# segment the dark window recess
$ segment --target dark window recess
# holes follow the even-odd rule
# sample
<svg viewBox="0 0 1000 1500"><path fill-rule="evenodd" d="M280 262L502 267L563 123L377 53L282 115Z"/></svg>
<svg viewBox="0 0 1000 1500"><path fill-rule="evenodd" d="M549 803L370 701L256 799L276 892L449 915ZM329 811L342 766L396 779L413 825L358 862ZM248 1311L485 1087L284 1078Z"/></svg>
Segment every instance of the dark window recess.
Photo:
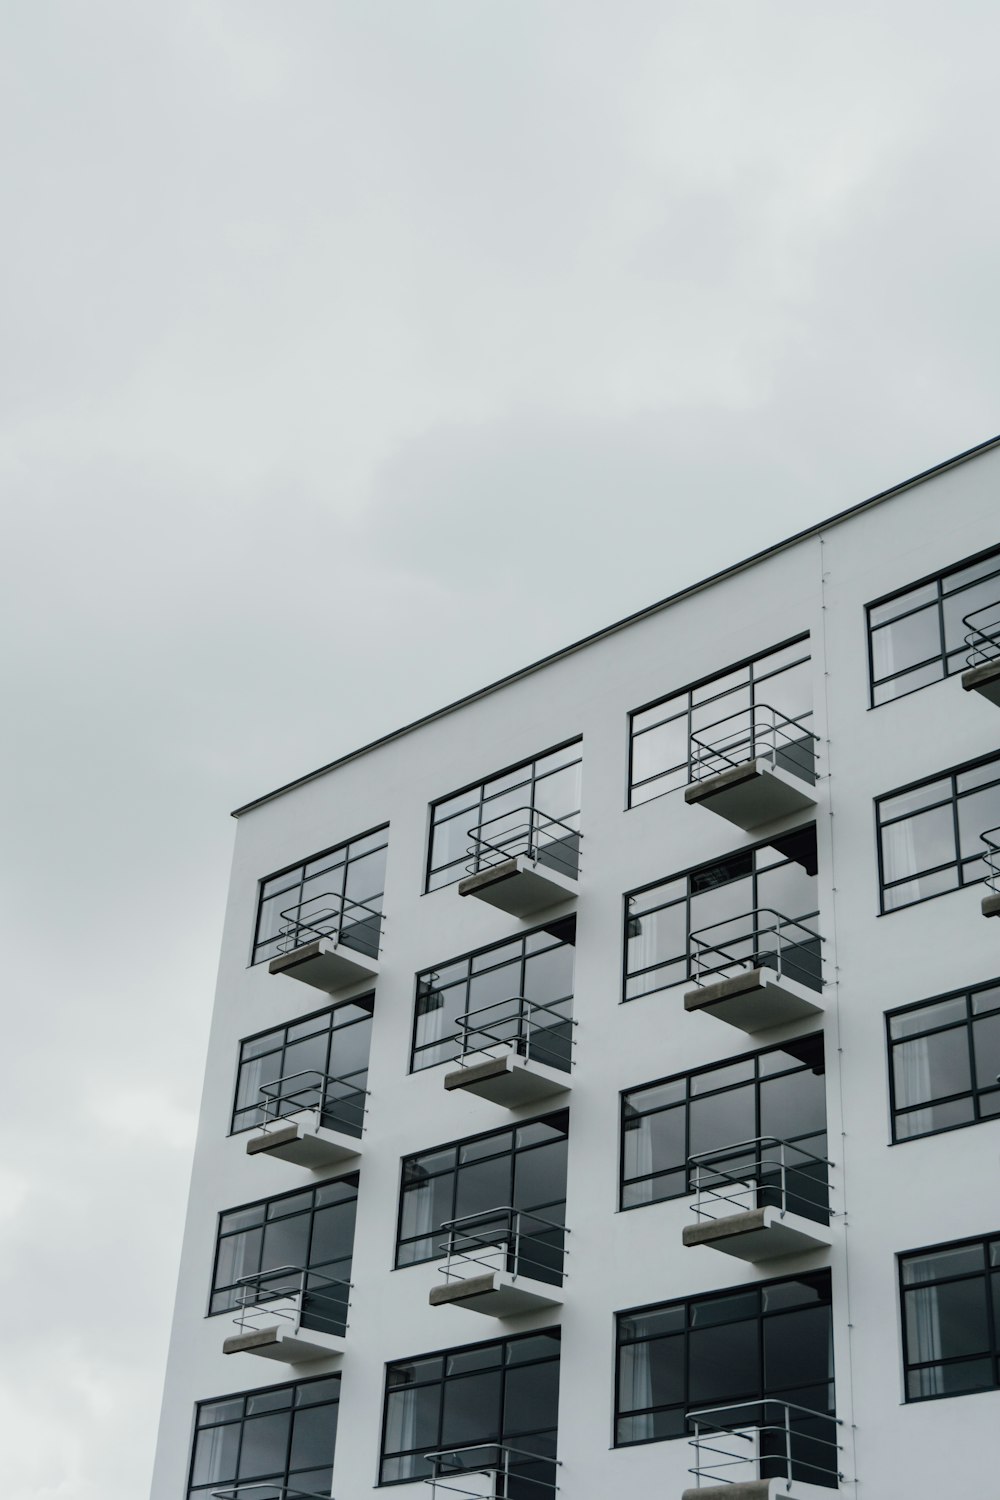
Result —
<svg viewBox="0 0 1000 1500"><path fill-rule="evenodd" d="M530 828L537 836L539 861L566 875L576 876L579 858L579 819L581 800L581 740L569 744L432 804L426 891L453 884L503 854L521 852ZM493 854L471 836L475 833L502 852Z"/></svg>
<svg viewBox="0 0 1000 1500"><path fill-rule="evenodd" d="M629 806L634 806L686 785L690 779L691 735L705 735L708 739L735 738L740 721L729 716L742 714L748 722L749 712L766 706L803 728L803 752L793 753L792 769L800 774L803 753L812 759L812 741L805 738L812 732L812 685L808 635L725 671L630 715L630 753Z"/></svg>
<svg viewBox="0 0 1000 1500"><path fill-rule="evenodd" d="M520 1043L537 1060L568 1071L570 1063L575 944L575 918L570 917L506 943L497 944L418 975L411 1071L454 1060L462 1053L460 1021L469 1018L470 1051L494 1038ZM483 1026L490 1035L473 1029Z"/></svg>
<svg viewBox="0 0 1000 1500"><path fill-rule="evenodd" d="M269 960L323 936L372 957L378 957L384 891L388 825L349 841L262 881L260 885L252 958L252 965Z"/></svg>
<svg viewBox="0 0 1000 1500"><path fill-rule="evenodd" d="M868 607L869 657L872 706L876 706L922 688L965 669L969 650L963 618L1000 601L1000 548L973 563L961 565Z"/></svg>
<svg viewBox="0 0 1000 1500"><path fill-rule="evenodd" d="M374 995L346 1002L241 1042L240 1057L232 1123L234 1134L269 1122L322 1104L321 1123L329 1128L360 1137L362 1131Z"/></svg>
<svg viewBox="0 0 1000 1500"><path fill-rule="evenodd" d="M236 1500L236 1487L260 1485L259 1491L249 1491L249 1497L277 1495L280 1488L330 1496L341 1378L337 1376L263 1389L197 1404L188 1497L209 1497L220 1491L225 1500Z"/></svg>
<svg viewBox="0 0 1000 1500"><path fill-rule="evenodd" d="M634 1089L622 1094L621 1208L627 1209L685 1195L694 1189L687 1159L701 1152L720 1152L729 1145L772 1136L819 1157L826 1157L826 1103L823 1037L816 1035ZM828 1188L825 1167L792 1150L784 1152L788 1173L788 1210L824 1222L828 1217ZM775 1150L764 1147L734 1154L713 1164L716 1169L744 1173L758 1182L758 1204L781 1206L778 1174L765 1163L775 1161Z"/></svg>
<svg viewBox="0 0 1000 1500"><path fill-rule="evenodd" d="M499 1238L509 1229L509 1214L495 1210L517 1209L523 1215L516 1250L511 1242L509 1270L554 1284L561 1284L563 1266L568 1112L562 1111L543 1118L404 1158L396 1258L397 1267L442 1257L448 1236L441 1226L454 1220L475 1217L468 1231L489 1240L491 1231Z"/></svg>
<svg viewBox="0 0 1000 1500"><path fill-rule="evenodd" d="M828 1271L620 1313L617 1318L617 1376L616 1447L690 1436L689 1412L720 1406L719 1422L778 1424L778 1402L787 1402L817 1415L792 1414L792 1478L834 1487L838 1464L830 1441L835 1402L830 1278ZM784 1477L785 1432L761 1431L761 1478ZM742 1403L760 1403L759 1409L724 1410Z"/></svg>
<svg viewBox="0 0 1000 1500"><path fill-rule="evenodd" d="M983 881L988 873L981 834L1000 824L1000 755L958 767L939 776L918 782L877 799L881 901L883 913Z"/></svg>
<svg viewBox="0 0 1000 1500"><path fill-rule="evenodd" d="M1000 1235L984 1239L946 1244L899 1257L907 1401L919 1401L1000 1388Z"/></svg>
<svg viewBox="0 0 1000 1500"><path fill-rule="evenodd" d="M807 928L796 941L797 926L783 930L781 972L814 989L821 983L820 940L811 934L818 911L816 838L813 824L782 837L688 871L625 897L625 1001L688 981L695 949L690 934L712 928L705 940L723 942L734 960L754 961L765 966L776 966L777 939L770 941L765 929L772 911ZM755 939L747 937L755 923L742 920L755 910L764 912Z"/></svg>
<svg viewBox="0 0 1000 1500"><path fill-rule="evenodd" d="M887 1015L893 1136L896 1142L1000 1117L1000 980L989 984L913 1006Z"/></svg>
<svg viewBox="0 0 1000 1500"><path fill-rule="evenodd" d="M502 1448L517 1450L509 1455L511 1480L504 1500L535 1500L555 1490L560 1343L558 1330L549 1330L390 1364L387 1371L380 1482L384 1484L429 1478L434 1464L425 1455L459 1449L467 1450L464 1455L449 1455L452 1472L502 1466Z"/></svg>
<svg viewBox="0 0 1000 1500"><path fill-rule="evenodd" d="M328 1184L238 1208L220 1215L210 1307L210 1315L234 1310L243 1305L259 1305L302 1288L301 1326L341 1336L345 1333L358 1185L358 1174L350 1174Z"/></svg>

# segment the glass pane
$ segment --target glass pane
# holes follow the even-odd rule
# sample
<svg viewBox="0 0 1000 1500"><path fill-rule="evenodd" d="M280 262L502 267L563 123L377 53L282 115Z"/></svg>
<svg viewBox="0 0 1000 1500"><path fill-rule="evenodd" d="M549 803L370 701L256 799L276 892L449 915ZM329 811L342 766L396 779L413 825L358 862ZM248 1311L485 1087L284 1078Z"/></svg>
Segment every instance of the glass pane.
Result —
<svg viewBox="0 0 1000 1500"><path fill-rule="evenodd" d="M951 778L942 778L884 800L879 805L879 819L882 824L894 818L907 816L933 804L951 799Z"/></svg>
<svg viewBox="0 0 1000 1500"><path fill-rule="evenodd" d="M888 679L876 686L873 691L873 702L877 706L912 693L942 679L945 674L944 664L940 658L933 662L897 677Z"/></svg>
<svg viewBox="0 0 1000 1500"><path fill-rule="evenodd" d="M754 1061L751 1057L734 1064L726 1064L714 1069L704 1070L691 1076L689 1083L690 1095L694 1097L718 1091L740 1083L754 1081Z"/></svg>
<svg viewBox="0 0 1000 1500"><path fill-rule="evenodd" d="M763 1324L765 1390L788 1392L798 1387L823 1384L833 1376L833 1361L831 1315L829 1306L804 1308L766 1318Z"/></svg>
<svg viewBox="0 0 1000 1500"><path fill-rule="evenodd" d="M932 601L936 600L938 593L938 586L936 580L897 595L887 601L872 608L869 612L870 623L873 628Z"/></svg>
<svg viewBox="0 0 1000 1500"><path fill-rule="evenodd" d="M436 870L456 863L464 873L464 866L473 858L469 852L472 842L469 830L479 823L478 804L465 814L436 825L432 834L431 857L431 868Z"/></svg>
<svg viewBox="0 0 1000 1500"><path fill-rule="evenodd" d="M461 1218L511 1204L511 1159L507 1156L464 1166L459 1170L455 1214L455 1218Z"/></svg>
<svg viewBox="0 0 1000 1500"><path fill-rule="evenodd" d="M884 890L883 901L886 910L892 910L945 893L958 887L958 872L955 866Z"/></svg>
<svg viewBox="0 0 1000 1500"><path fill-rule="evenodd" d="M974 1014L982 1014L1000 1009L1000 987L993 987L975 992L972 996L972 1009Z"/></svg>
<svg viewBox="0 0 1000 1500"><path fill-rule="evenodd" d="M559 1380L559 1361L547 1361L541 1364L510 1367L506 1373L503 1434L505 1438L546 1428L555 1428L557 1424Z"/></svg>
<svg viewBox="0 0 1000 1500"><path fill-rule="evenodd" d="M800 722L804 720L807 727L812 710L812 663L807 660L797 666L758 683L755 688L755 703L767 705L786 719ZM770 723L769 719L765 718L764 723Z"/></svg>
<svg viewBox="0 0 1000 1500"><path fill-rule="evenodd" d="M888 884L947 863L955 859L955 845L952 806L950 804L907 818L882 830L884 878Z"/></svg>
<svg viewBox="0 0 1000 1500"><path fill-rule="evenodd" d="M903 1263L903 1280L905 1285L916 1285L945 1278L964 1275L982 1270L984 1265L984 1255L981 1243L954 1247L948 1247L922 1255L907 1257Z"/></svg>
<svg viewBox="0 0 1000 1500"><path fill-rule="evenodd" d="M683 1304L675 1304L646 1313L619 1317L619 1340L625 1341L637 1338L657 1336L671 1333L682 1332L686 1326L686 1311Z"/></svg>
<svg viewBox="0 0 1000 1500"><path fill-rule="evenodd" d="M890 1019L890 1036L895 1039L913 1035L951 1023L964 1021L966 1017L966 1002L964 996L907 1012Z"/></svg>
<svg viewBox="0 0 1000 1500"><path fill-rule="evenodd" d="M990 1347L991 1333L988 1323L985 1278L976 1278L914 1289L906 1293L905 1304L909 1361L917 1363L985 1352Z"/></svg>
<svg viewBox="0 0 1000 1500"><path fill-rule="evenodd" d="M546 830L544 816L563 819L580 811L581 797L581 764L577 764L554 773L536 781L534 791L534 806L537 813L544 815L540 821L541 832L551 837L561 836L561 831L556 828Z"/></svg>
<svg viewBox="0 0 1000 1500"><path fill-rule="evenodd" d="M285 1472L288 1437L291 1414L288 1410L254 1418L248 1418L243 1425L243 1439L240 1453L238 1477L241 1481L268 1475L281 1474Z"/></svg>
<svg viewBox="0 0 1000 1500"><path fill-rule="evenodd" d="M683 1167L685 1163L685 1120L683 1108L675 1108L644 1117L641 1121L629 1124L623 1134L624 1160L624 1174L626 1179L647 1175L653 1172Z"/></svg>
<svg viewBox="0 0 1000 1500"><path fill-rule="evenodd" d="M992 577L947 598L943 602L943 609L946 643L949 650L965 647L968 628L964 623L963 617L1000 602L1000 579ZM987 566L996 570L997 561L995 557ZM985 615L981 618L986 622L993 617ZM973 621L973 628L981 622Z"/></svg>
<svg viewBox="0 0 1000 1500"><path fill-rule="evenodd" d="M633 785L675 768L687 765L688 749L687 714L635 737L632 747L632 773Z"/></svg>
<svg viewBox="0 0 1000 1500"><path fill-rule="evenodd" d="M764 1081L760 1089L760 1134L788 1140L803 1135L826 1131L826 1106L825 1077L808 1070L803 1070Z"/></svg>
<svg viewBox="0 0 1000 1500"><path fill-rule="evenodd" d="M989 1359L963 1361L953 1365L933 1366L909 1373L907 1383L908 1394L912 1398L955 1395L963 1392L990 1388L993 1384L993 1362Z"/></svg>
<svg viewBox="0 0 1000 1500"><path fill-rule="evenodd" d="M960 798L958 802L958 815L962 857L982 856L986 848L981 839L981 834L1000 825L1000 784Z"/></svg>
<svg viewBox="0 0 1000 1500"><path fill-rule="evenodd" d="M673 1404L684 1401L684 1371L685 1341L682 1335L624 1346L619 1353L619 1409L624 1412L661 1405Z"/></svg>
<svg viewBox="0 0 1000 1500"><path fill-rule="evenodd" d="M469 1444L496 1440L500 1435L501 1370L496 1370L449 1380L444 1387L442 1428L441 1435L442 1446Z"/></svg>
<svg viewBox="0 0 1000 1500"><path fill-rule="evenodd" d="M686 951L686 906L682 901L673 905L640 917L632 916L627 921L627 966L630 973L682 957Z"/></svg>
<svg viewBox="0 0 1000 1500"><path fill-rule="evenodd" d="M389 1391L386 1405L385 1453L389 1454L413 1448L433 1449L437 1444L441 1387L437 1384Z"/></svg>
<svg viewBox="0 0 1000 1500"><path fill-rule="evenodd" d="M692 1405L713 1405L732 1399L754 1396L759 1389L760 1375L758 1344L758 1324L754 1319L745 1322L701 1330L694 1329L688 1334L689 1352L689 1399Z"/></svg>
<svg viewBox="0 0 1000 1500"><path fill-rule="evenodd" d="M941 650L940 627L937 606L935 602L925 608L872 631L872 647L874 674L876 680L891 676L939 655Z"/></svg>
<svg viewBox="0 0 1000 1500"><path fill-rule="evenodd" d="M905 1114L897 1115L895 1121L895 1135L899 1141L974 1122L974 1110L971 1097L940 1104L927 1105Z"/></svg>
<svg viewBox="0 0 1000 1500"><path fill-rule="evenodd" d="M329 1262L349 1259L352 1253L354 1233L356 1201L348 1201L318 1210L314 1216L309 1264L313 1266L321 1266Z"/></svg>
<svg viewBox="0 0 1000 1500"><path fill-rule="evenodd" d="M756 1129L754 1091L751 1085L728 1092L692 1101L690 1108L690 1154L711 1151L751 1139L757 1134ZM737 1166L735 1157L732 1163L724 1162L711 1168L715 1171Z"/></svg>
<svg viewBox="0 0 1000 1500"><path fill-rule="evenodd" d="M528 1209L551 1203L564 1201L566 1196L566 1169L567 1141L563 1139L552 1144L516 1154L513 1203L519 1208Z"/></svg>
<svg viewBox="0 0 1000 1500"><path fill-rule="evenodd" d="M307 1263L309 1227L309 1216L304 1214L290 1219L273 1221L267 1225L264 1235L264 1243L261 1256L261 1270L280 1267L304 1268Z"/></svg>
<svg viewBox="0 0 1000 1500"><path fill-rule="evenodd" d="M401 1239L408 1239L415 1236L429 1236L437 1231L441 1223L452 1218L452 1195L453 1179L450 1173L429 1179L420 1185L404 1187L402 1200ZM435 1244L444 1237L438 1232L435 1236ZM431 1249L427 1252L432 1255L435 1250Z"/></svg>
<svg viewBox="0 0 1000 1500"><path fill-rule="evenodd" d="M973 1024L973 1034L976 1070L976 1083L978 1088L985 1089L995 1087L1000 1081L1000 1021L1000 1012L976 1019Z"/></svg>
<svg viewBox="0 0 1000 1500"><path fill-rule="evenodd" d="M535 776L539 777L561 766L581 759L582 743L578 740L558 750L549 753L535 760Z"/></svg>
<svg viewBox="0 0 1000 1500"><path fill-rule="evenodd" d="M300 1408L296 1411L293 1426L290 1469L295 1470L308 1467L318 1467L332 1463L336 1438L338 1408L335 1404Z"/></svg>
<svg viewBox="0 0 1000 1500"><path fill-rule="evenodd" d="M232 1286L239 1278L259 1271L262 1234L260 1229L228 1236L220 1240L215 1281L215 1287Z"/></svg>
<svg viewBox="0 0 1000 1500"><path fill-rule="evenodd" d="M530 956L525 963L523 994L530 1000L542 1004L573 995L574 962L575 950L568 944Z"/></svg>
<svg viewBox="0 0 1000 1500"><path fill-rule="evenodd" d="M912 1106L940 1097L967 1092L970 1087L970 1067L967 1029L962 1027L901 1043L893 1049L893 1070L896 1102L899 1107Z"/></svg>
<svg viewBox="0 0 1000 1500"><path fill-rule="evenodd" d="M240 1428L238 1423L200 1430L196 1440L192 1477L192 1484L197 1485L232 1481L235 1475Z"/></svg>

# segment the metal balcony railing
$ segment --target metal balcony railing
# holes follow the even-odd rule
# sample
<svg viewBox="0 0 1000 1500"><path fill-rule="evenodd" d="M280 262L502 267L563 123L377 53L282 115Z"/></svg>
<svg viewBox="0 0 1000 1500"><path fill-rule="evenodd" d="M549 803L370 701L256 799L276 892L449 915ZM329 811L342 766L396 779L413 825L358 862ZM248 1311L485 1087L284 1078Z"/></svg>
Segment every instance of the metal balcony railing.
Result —
<svg viewBox="0 0 1000 1500"><path fill-rule="evenodd" d="M294 1266L279 1266L238 1278L235 1285L240 1288L238 1313L233 1320L242 1335L279 1321L292 1325L342 1336L345 1331L351 1283L344 1279L329 1276L317 1270Z"/></svg>
<svg viewBox="0 0 1000 1500"><path fill-rule="evenodd" d="M255 1500L285 1500L288 1496L293 1500L333 1500L329 1493L321 1495L317 1492L277 1483L253 1482L211 1491L212 1500L240 1500L253 1496Z"/></svg>
<svg viewBox="0 0 1000 1500"><path fill-rule="evenodd" d="M431 1495L436 1497L439 1491L479 1500L483 1493L482 1489L469 1489L467 1476L482 1475L491 1478L491 1494L498 1500L512 1500L516 1496L536 1496L541 1500L547 1495L555 1495L559 1487L554 1476L550 1479L529 1473L531 1468L556 1470L561 1461L503 1443L486 1443L459 1448L429 1452L423 1456L432 1464L432 1473L425 1482L431 1486Z"/></svg>
<svg viewBox="0 0 1000 1500"><path fill-rule="evenodd" d="M693 1211L698 1218L716 1220L762 1207L776 1207L783 1218L789 1211L821 1223L829 1223L829 1171L833 1163L799 1144L786 1142L773 1136L761 1136L688 1156L687 1163L691 1188L695 1195Z"/></svg>
<svg viewBox="0 0 1000 1500"><path fill-rule="evenodd" d="M438 1268L447 1280L465 1279L482 1271L500 1271L560 1286L564 1280L565 1237L570 1231L563 1225L534 1213L504 1205L442 1223L440 1227L449 1236L439 1247L446 1256L446 1263Z"/></svg>
<svg viewBox="0 0 1000 1500"><path fill-rule="evenodd" d="M379 894L364 901L347 899L341 893L322 892L280 911L283 924L277 934L275 944L279 953L291 952L305 944L322 938L354 949L371 958L378 957L383 912L373 902L382 900Z"/></svg>
<svg viewBox="0 0 1000 1500"><path fill-rule="evenodd" d="M987 867L986 884L989 890L994 893L1000 893L1000 826L988 830L979 836L985 847L984 861Z"/></svg>
<svg viewBox="0 0 1000 1500"><path fill-rule="evenodd" d="M492 1049L512 1046L519 1055L567 1072L572 1067L572 1049L576 1044L572 1032L577 1024L567 1010L572 1007L572 997L550 1004L533 1001L523 996L514 996L473 1010L457 1019L458 1029L453 1038L459 1050L458 1063L463 1066L466 1054L492 1055Z"/></svg>
<svg viewBox="0 0 1000 1500"><path fill-rule="evenodd" d="M316 1125L341 1130L358 1138L362 1135L369 1091L355 1080L367 1076L367 1069L362 1069L347 1075L326 1074L319 1070L303 1070L263 1084L259 1087L261 1117L260 1128L266 1133L290 1116L311 1112L316 1115Z"/></svg>
<svg viewBox="0 0 1000 1500"><path fill-rule="evenodd" d="M468 874L474 874L520 855L573 879L578 878L582 835L569 819L577 818L578 814L568 814L566 819L557 818L529 806L522 806L486 820L468 830L470 863L466 867Z"/></svg>
<svg viewBox="0 0 1000 1500"><path fill-rule="evenodd" d="M696 1488L778 1477L835 1489L844 1477L840 1470L842 1447L837 1429L844 1424L836 1416L780 1399L765 1399L688 1411L687 1422L694 1430L689 1442L694 1451L694 1463L689 1472L696 1477Z"/></svg>
<svg viewBox="0 0 1000 1500"><path fill-rule="evenodd" d="M969 668L986 665L1000 660L1000 601L996 601L963 617L963 623L966 628L965 643L968 648L966 661Z"/></svg>
<svg viewBox="0 0 1000 1500"><path fill-rule="evenodd" d="M753 908L746 912L692 931L690 935L691 980L701 987L755 968L766 968L815 990L822 989L821 935L802 920L789 918L770 908Z"/></svg>
<svg viewBox="0 0 1000 1500"><path fill-rule="evenodd" d="M691 733L689 755L689 782L694 783L746 764L753 759L764 759L773 767L789 772L810 783L816 780L816 745L819 739L799 721L790 719L766 704L757 704L719 719Z"/></svg>

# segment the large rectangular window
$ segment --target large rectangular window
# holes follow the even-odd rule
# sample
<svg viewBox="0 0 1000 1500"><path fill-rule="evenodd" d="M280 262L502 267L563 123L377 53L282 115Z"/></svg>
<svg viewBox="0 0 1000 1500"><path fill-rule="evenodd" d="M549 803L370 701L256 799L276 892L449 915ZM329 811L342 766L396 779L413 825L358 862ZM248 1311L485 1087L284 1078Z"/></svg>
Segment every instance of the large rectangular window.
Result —
<svg viewBox="0 0 1000 1500"><path fill-rule="evenodd" d="M705 1152L720 1152L730 1145L771 1137L802 1148L784 1152L788 1173L788 1208L807 1217L826 1217L827 1200L825 1173L811 1158L826 1156L826 1105L823 1037L817 1035L626 1091L622 1096L621 1209L627 1209L689 1194L693 1189L688 1157ZM763 1164L774 1160L774 1150L760 1149L721 1160L720 1168L756 1176L762 1202L777 1185L773 1168Z"/></svg>
<svg viewBox="0 0 1000 1500"><path fill-rule="evenodd" d="M692 971L692 959L709 943L718 942L733 959L773 964L780 936L784 973L816 988L820 977L819 938L812 935L818 906L815 828L811 826L683 873L626 896L625 1001L688 981ZM776 913L796 924L769 938L764 929L775 925L768 913ZM745 922L747 913L765 913L763 922Z"/></svg>
<svg viewBox="0 0 1000 1500"><path fill-rule="evenodd" d="M267 961L324 936L376 958L378 954L384 891L388 825L355 838L261 881L251 964Z"/></svg>
<svg viewBox="0 0 1000 1500"><path fill-rule="evenodd" d="M537 844L539 862L573 877L578 869L581 795L581 739L568 744L432 804L426 891L431 891L456 882L502 854L522 852L526 839Z"/></svg>
<svg viewBox="0 0 1000 1500"><path fill-rule="evenodd" d="M517 1238L509 1243L512 1262L508 1268L539 1280L560 1284L563 1269L568 1112L562 1112L405 1158L402 1164L402 1188L396 1258L397 1268L441 1256L449 1234L441 1226L462 1218L468 1231L488 1243L499 1244L510 1229L510 1209L521 1215Z"/></svg>
<svg viewBox="0 0 1000 1500"><path fill-rule="evenodd" d="M368 996L336 1006L242 1041L231 1130L235 1133L321 1106L321 1123L327 1127L359 1137L362 1132L374 996Z"/></svg>
<svg viewBox="0 0 1000 1500"><path fill-rule="evenodd" d="M896 1142L968 1125L1000 1116L1000 980L899 1010L887 1015L893 1131Z"/></svg>
<svg viewBox="0 0 1000 1500"><path fill-rule="evenodd" d="M981 881L988 875L981 834L1000 825L1000 755L970 763L883 796L876 803L879 844L881 911L885 913Z"/></svg>
<svg viewBox="0 0 1000 1500"><path fill-rule="evenodd" d="M759 1403L759 1422L775 1423L778 1407L764 1403L786 1402L819 1415L811 1417L799 1413L793 1423L793 1478L833 1486L837 1470L836 1451L829 1446L835 1403L830 1274L826 1271L619 1313L617 1320L617 1400L615 1446L686 1437L691 1431L687 1413L716 1407L733 1408L745 1402L751 1406L732 1413L732 1420L751 1425L752 1403ZM784 1434L761 1432L762 1478L783 1474ZM776 1460L768 1466L769 1452Z"/></svg>
<svg viewBox="0 0 1000 1500"><path fill-rule="evenodd" d="M503 1493L507 1500L535 1500L555 1491L560 1342L558 1329L459 1348L392 1364L387 1369L380 1480L382 1484L428 1478L436 1469L428 1454L439 1454L438 1471L443 1474L503 1469L505 1447L511 1479ZM445 1480L460 1489L461 1478Z"/></svg>
<svg viewBox="0 0 1000 1500"><path fill-rule="evenodd" d="M802 729L803 736L812 732L812 685L808 636L732 667L694 685L678 691L630 715L629 806L634 806L686 785L690 779L691 735L732 741L739 736L738 714L748 718L752 709L762 724L765 709L771 709Z"/></svg>
<svg viewBox="0 0 1000 1500"><path fill-rule="evenodd" d="M301 1326L340 1335L345 1332L358 1185L358 1174L349 1174L330 1183L237 1208L219 1215L210 1315L301 1295Z"/></svg>
<svg viewBox="0 0 1000 1500"><path fill-rule="evenodd" d="M341 1378L336 1376L267 1388L199 1403L196 1409L195 1432L188 1493L189 1500L206 1500L220 1491L226 1500L236 1500L236 1487L261 1486L250 1497L278 1495L280 1488L330 1496Z"/></svg>
<svg viewBox="0 0 1000 1500"><path fill-rule="evenodd" d="M942 1245L899 1257L907 1401L917 1401L1000 1388L1000 1234L988 1238Z"/></svg>
<svg viewBox="0 0 1000 1500"><path fill-rule="evenodd" d="M537 1060L562 1069L569 1069L574 972L575 916L510 941L492 946L417 975L411 1072L456 1059L464 1050L464 1038L467 1033L471 1051L501 1040L510 1040Z"/></svg>
<svg viewBox="0 0 1000 1500"><path fill-rule="evenodd" d="M1000 603L1000 549L996 549L973 563L960 565L868 606L871 694L872 707L910 693L965 669L969 652L963 618Z"/></svg>

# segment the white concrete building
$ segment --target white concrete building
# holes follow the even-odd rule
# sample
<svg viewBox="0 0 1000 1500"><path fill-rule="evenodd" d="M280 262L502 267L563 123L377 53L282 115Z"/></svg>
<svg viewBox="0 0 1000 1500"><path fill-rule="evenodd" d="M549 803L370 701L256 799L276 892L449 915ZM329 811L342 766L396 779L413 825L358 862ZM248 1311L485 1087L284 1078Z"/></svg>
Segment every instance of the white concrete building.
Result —
<svg viewBox="0 0 1000 1500"><path fill-rule="evenodd" d="M1000 438L848 511L240 810L152 1498L319 1496L359 1500L380 1484L420 1496L665 1496L865 1495L875 1500L994 1492L1000 1395L1000 931L987 861L1000 824Z"/></svg>

